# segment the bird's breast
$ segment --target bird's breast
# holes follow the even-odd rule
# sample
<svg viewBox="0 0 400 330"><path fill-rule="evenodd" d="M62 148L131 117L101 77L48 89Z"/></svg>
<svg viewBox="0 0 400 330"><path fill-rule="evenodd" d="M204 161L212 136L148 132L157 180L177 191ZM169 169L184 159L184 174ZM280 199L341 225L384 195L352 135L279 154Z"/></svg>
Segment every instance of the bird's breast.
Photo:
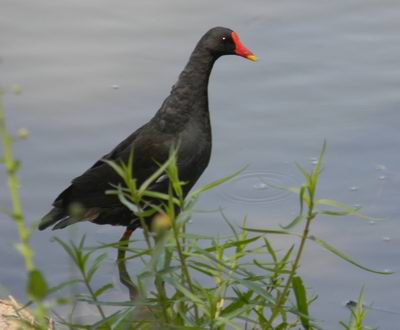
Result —
<svg viewBox="0 0 400 330"><path fill-rule="evenodd" d="M179 136L179 147L178 160L181 177L186 177L195 181L198 179L208 165L210 159L212 146L211 139L211 130L209 126L203 126L196 123L190 123L181 133Z"/></svg>

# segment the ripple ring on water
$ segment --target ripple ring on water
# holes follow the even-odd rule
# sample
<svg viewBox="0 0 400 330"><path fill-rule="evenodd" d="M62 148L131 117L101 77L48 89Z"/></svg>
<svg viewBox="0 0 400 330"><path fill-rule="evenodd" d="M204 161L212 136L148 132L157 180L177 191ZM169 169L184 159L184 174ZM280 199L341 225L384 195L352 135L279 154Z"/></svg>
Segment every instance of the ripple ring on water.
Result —
<svg viewBox="0 0 400 330"><path fill-rule="evenodd" d="M226 184L223 193L224 197L232 201L237 201L247 203L265 203L279 201L286 199L290 194L290 192L282 188L293 186L293 178L286 174L273 172L246 172Z"/></svg>

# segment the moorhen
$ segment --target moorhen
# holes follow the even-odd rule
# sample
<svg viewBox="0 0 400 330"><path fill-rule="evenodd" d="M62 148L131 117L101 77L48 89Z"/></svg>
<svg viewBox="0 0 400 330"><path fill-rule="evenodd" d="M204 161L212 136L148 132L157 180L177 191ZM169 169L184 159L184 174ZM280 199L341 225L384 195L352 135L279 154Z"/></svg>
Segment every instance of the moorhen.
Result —
<svg viewBox="0 0 400 330"><path fill-rule="evenodd" d="M122 204L115 195L104 194L111 186L120 184L122 180L112 167L102 160L122 161L126 163L134 148L133 172L139 186L159 168L159 164L166 162L172 146L180 145L177 154L177 163L180 180L186 183L183 187L183 192L185 196L196 182L209 163L212 143L208 103L208 86L209 78L214 62L222 55L238 55L253 61L257 60L256 56L241 43L237 34L228 28L216 27L208 31L198 42L178 80L154 117L147 123L138 129L124 140L109 153L105 155L83 174L72 180L72 184L58 196L53 203L53 209L42 218L38 229L42 230L53 225L53 229L60 229L77 222L88 221L98 224L122 225L128 227L122 239L128 239L133 230L141 226L139 221L129 209ZM148 189L156 192L168 193L169 181L164 175L153 183ZM71 215L71 205L78 204L84 208L80 216ZM145 220L151 222L152 218Z"/></svg>

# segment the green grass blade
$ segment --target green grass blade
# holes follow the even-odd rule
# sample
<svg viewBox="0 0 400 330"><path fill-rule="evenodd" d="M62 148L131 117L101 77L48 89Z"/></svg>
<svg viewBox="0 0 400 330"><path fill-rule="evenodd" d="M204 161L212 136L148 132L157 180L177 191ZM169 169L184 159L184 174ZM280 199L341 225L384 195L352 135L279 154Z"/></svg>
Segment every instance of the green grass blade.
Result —
<svg viewBox="0 0 400 330"><path fill-rule="evenodd" d="M223 245L219 244L217 246L213 246L209 248L203 249L208 252L213 252L220 248L225 249L223 250L228 249L233 247L237 247L245 245L245 246L253 242L257 241L260 237L261 236L255 236L255 237L248 239L244 240L232 241L222 244Z"/></svg>
<svg viewBox="0 0 400 330"><path fill-rule="evenodd" d="M175 279L168 275L169 276L162 276L163 280L171 285L177 290L179 291L185 296L192 302L198 305L203 305L203 301L195 295L193 294L187 289L182 285Z"/></svg>
<svg viewBox="0 0 400 330"><path fill-rule="evenodd" d="M114 287L112 283L108 283L104 285L98 289L94 292L94 296L97 298L99 297L107 291L113 288Z"/></svg>
<svg viewBox="0 0 400 330"><path fill-rule="evenodd" d="M298 225L301 221L305 219L305 217L301 214L300 214L294 218L288 225L284 226L280 226L282 229L287 230L292 228Z"/></svg>
<svg viewBox="0 0 400 330"><path fill-rule="evenodd" d="M201 193L216 187L228 181L237 176L241 173L247 168L245 167L230 175L224 177L220 179L214 181L199 188L188 195L187 199L191 199L191 198L195 197Z"/></svg>
<svg viewBox="0 0 400 330"><path fill-rule="evenodd" d="M323 247L340 258L357 267L364 270L372 273L384 275L389 275L394 273L392 272L387 272L374 270L370 268L364 266L353 260L337 249L333 246L329 244L325 241L318 238L314 236L309 236L309 239L315 242Z"/></svg>
<svg viewBox="0 0 400 330"><path fill-rule="evenodd" d="M297 233L293 233L289 231L285 230L264 229L256 228L240 227L244 230L246 230L250 232L254 232L268 234L288 235L289 235L301 237L302 235Z"/></svg>
<svg viewBox="0 0 400 330"><path fill-rule="evenodd" d="M321 172L322 162L323 159L327 148L327 144L326 141L324 141L321 152L320 153L318 161L312 172L311 177L311 182L316 186L318 182L318 178Z"/></svg>
<svg viewBox="0 0 400 330"><path fill-rule="evenodd" d="M300 320L304 328L304 329L309 330L310 328L308 305L306 294L306 290L303 283L302 279L298 276L294 276L292 280L292 285L296 300L298 310L300 313Z"/></svg>
<svg viewBox="0 0 400 330"><path fill-rule="evenodd" d="M341 203L337 201L329 199L317 199L315 202L316 205L322 205L332 207L337 209L341 211L343 215L349 215L357 217L362 219L369 220L380 220L382 219L373 218L362 214L358 212L360 210L356 208L352 208L343 203ZM340 213L336 214L333 213L336 211L322 210L324 211L320 211L320 213L330 215L340 215ZM331 212L333 214L328 214Z"/></svg>
<svg viewBox="0 0 400 330"><path fill-rule="evenodd" d="M139 189L139 194L143 194L153 182L155 182L166 170L173 158L173 157L169 156L171 157L163 164L148 178L143 182ZM176 152L175 150L174 153Z"/></svg>

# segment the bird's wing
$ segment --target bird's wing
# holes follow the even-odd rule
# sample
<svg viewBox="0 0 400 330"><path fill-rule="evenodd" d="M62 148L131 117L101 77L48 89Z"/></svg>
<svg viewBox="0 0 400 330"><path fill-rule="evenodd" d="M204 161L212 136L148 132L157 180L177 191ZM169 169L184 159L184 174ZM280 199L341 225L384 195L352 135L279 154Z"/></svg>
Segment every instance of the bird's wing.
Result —
<svg viewBox="0 0 400 330"><path fill-rule="evenodd" d="M75 202L83 204L86 207L112 207L120 204L119 200L114 196L106 195L104 191L112 189L112 185L123 184L123 180L107 162L103 159L127 163L133 150L133 175L139 185L158 169L160 163L164 163L168 159L170 147L173 142L171 136L164 135L154 131L154 128L145 125L122 142L109 153L97 161L94 165L81 175L75 178L72 182L71 186L61 193L54 202L54 206L66 206ZM157 190L157 186L152 188Z"/></svg>
<svg viewBox="0 0 400 330"><path fill-rule="evenodd" d="M131 146L132 146L136 139L141 133L141 132L145 130L147 125L144 125L138 129L126 138L116 146L113 150L106 154L94 163L83 175L87 172L94 168L104 164L104 160L118 160L118 159L122 152Z"/></svg>

